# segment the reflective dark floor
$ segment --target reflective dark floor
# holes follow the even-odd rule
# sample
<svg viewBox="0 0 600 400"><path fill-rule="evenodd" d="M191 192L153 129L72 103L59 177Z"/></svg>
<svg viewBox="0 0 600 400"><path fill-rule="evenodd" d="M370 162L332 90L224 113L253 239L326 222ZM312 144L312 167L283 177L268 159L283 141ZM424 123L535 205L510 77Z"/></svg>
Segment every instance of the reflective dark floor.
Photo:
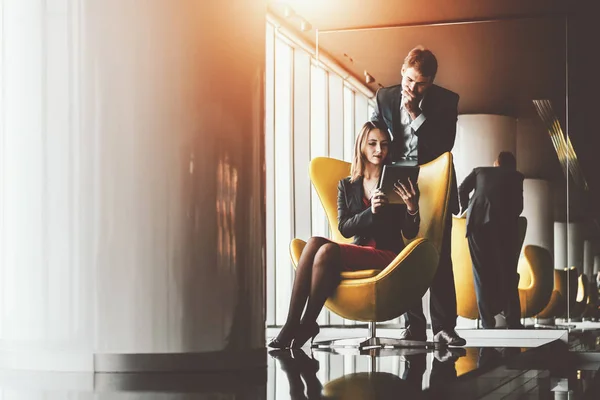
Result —
<svg viewBox="0 0 600 400"><path fill-rule="evenodd" d="M559 399L600 398L597 373L600 363L584 362L573 357L566 342L556 341L537 348L503 347L473 347L440 351L417 351L387 350L361 354L337 354L329 352L300 350L276 351L270 353L267 399L396 399L400 398L413 399ZM581 369L586 364L590 369Z"/></svg>
<svg viewBox="0 0 600 400"><path fill-rule="evenodd" d="M498 365L503 358L519 353L527 349L515 348L480 348L450 349L439 351L414 350L410 352L399 350L373 351L369 354L360 355L346 354L347 355L318 351L308 353L304 350L270 352L268 399L303 399L320 398L321 392L323 398L348 399L352 398L363 399L424 398L426 393L438 387L446 387L460 376L473 371L480 367L490 367Z"/></svg>
<svg viewBox="0 0 600 400"><path fill-rule="evenodd" d="M351 349L336 350L310 349L274 351L267 355L267 367L245 372L210 374L73 374L14 371L0 371L0 400L67 399L87 400L138 399L182 400L187 399L252 400L317 399L600 399L600 331L580 331L570 331L567 339L549 340L540 345L533 339L524 340L521 346L494 345L503 340L481 337L482 332L472 333L465 348L441 350L412 350L388 349L359 352ZM539 335L528 332L532 338ZM468 343L480 343L475 346Z"/></svg>

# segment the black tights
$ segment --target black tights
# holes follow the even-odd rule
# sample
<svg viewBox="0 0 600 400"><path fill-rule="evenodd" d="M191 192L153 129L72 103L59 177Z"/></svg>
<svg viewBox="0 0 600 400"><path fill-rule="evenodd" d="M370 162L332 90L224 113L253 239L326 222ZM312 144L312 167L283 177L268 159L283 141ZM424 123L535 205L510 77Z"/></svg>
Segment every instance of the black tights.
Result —
<svg viewBox="0 0 600 400"><path fill-rule="evenodd" d="M294 330L301 324L314 324L326 300L336 289L340 281L341 261L340 248L336 243L321 237L311 237L302 252L297 265L287 320L279 335L282 339L294 334Z"/></svg>

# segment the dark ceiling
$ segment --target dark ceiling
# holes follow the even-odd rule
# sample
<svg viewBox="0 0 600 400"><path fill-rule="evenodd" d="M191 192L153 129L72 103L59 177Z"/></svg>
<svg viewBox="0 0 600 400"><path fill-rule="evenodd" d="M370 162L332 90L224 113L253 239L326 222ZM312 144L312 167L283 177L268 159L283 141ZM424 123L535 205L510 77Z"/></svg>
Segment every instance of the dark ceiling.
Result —
<svg viewBox="0 0 600 400"><path fill-rule="evenodd" d="M421 44L431 49L437 56L440 66L436 83L460 93L459 113L491 113L504 115L521 116L533 112L531 98L553 98L557 101L563 101L565 88L565 35L564 20L561 16L561 2L557 0L507 1L464 0L460 1L432 0L418 2L402 0L398 1L380 0L369 1L343 0L318 1L310 0L289 0L284 2L274 1L270 3L271 11L292 28L298 28L301 20L307 20L313 28L302 35L314 45L319 30L319 46L362 82L366 70L376 81L368 85L372 91L399 83L401 66L406 53L416 45ZM293 14L286 18L286 9ZM467 21L471 23L447 24Z"/></svg>

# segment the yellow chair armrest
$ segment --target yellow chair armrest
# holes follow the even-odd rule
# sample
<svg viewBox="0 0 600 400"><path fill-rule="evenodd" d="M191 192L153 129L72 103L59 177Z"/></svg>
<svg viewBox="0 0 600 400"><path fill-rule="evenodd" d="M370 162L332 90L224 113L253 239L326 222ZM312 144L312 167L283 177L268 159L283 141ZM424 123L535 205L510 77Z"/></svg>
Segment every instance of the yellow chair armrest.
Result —
<svg viewBox="0 0 600 400"><path fill-rule="evenodd" d="M369 270L349 271L343 271L341 274L341 278L342 280L353 279L359 279L370 278L378 275L383 270L377 269L367 269Z"/></svg>
<svg viewBox="0 0 600 400"><path fill-rule="evenodd" d="M294 268L296 268L297 267L298 261L303 250L307 243L305 241L296 238L291 241L289 248L290 254Z"/></svg>
<svg viewBox="0 0 600 400"><path fill-rule="evenodd" d="M419 238L407 245L388 267L375 276L361 279L344 279L330 298L327 303L328 308L345 318L361 321L385 321L398 317L408 310L415 300L423 296L428 289L436 271L439 255L433 243L423 238ZM377 299L391 299L395 301L378 302Z"/></svg>

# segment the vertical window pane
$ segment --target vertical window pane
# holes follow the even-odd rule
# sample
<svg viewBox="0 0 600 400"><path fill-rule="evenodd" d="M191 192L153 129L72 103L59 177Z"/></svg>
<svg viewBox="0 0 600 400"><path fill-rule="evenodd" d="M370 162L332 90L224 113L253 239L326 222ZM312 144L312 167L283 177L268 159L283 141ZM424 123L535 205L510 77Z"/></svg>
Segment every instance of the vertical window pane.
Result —
<svg viewBox="0 0 600 400"><path fill-rule="evenodd" d="M294 125L293 137L294 169L294 180L293 184L294 194L295 213L294 236L301 239L305 240L311 236L311 185L308 173L310 158L310 90L311 56L306 52L296 49L294 53L294 111L293 115Z"/></svg>
<svg viewBox="0 0 600 400"><path fill-rule="evenodd" d="M276 286L275 277L275 228L274 224L275 218L274 212L275 208L274 181L275 176L274 159L274 82L275 78L274 65L274 50L275 42L274 29L271 24L267 24L266 35L266 57L265 76L266 80L265 95L265 156L266 178L266 243L267 289L267 325L275 325Z"/></svg>
<svg viewBox="0 0 600 400"><path fill-rule="evenodd" d="M327 89L327 73L322 69L313 65L311 69L311 159L321 156L328 156L327 117L327 105L326 101ZM328 227L325 212L313 187L312 189L312 235L328 237Z"/></svg>
<svg viewBox="0 0 600 400"><path fill-rule="evenodd" d="M350 162L352 161L353 150L354 146L355 137L355 133L354 100L354 92L349 88L345 86L344 89L344 160Z"/></svg>
<svg viewBox="0 0 600 400"><path fill-rule="evenodd" d="M329 156L338 159L344 159L344 140L343 117L344 112L343 91L343 81L341 77L335 74L329 74L329 91L328 95L329 123Z"/></svg>
<svg viewBox="0 0 600 400"><path fill-rule="evenodd" d="M292 119L291 107L292 85L292 49L280 39L275 40L275 120L274 141L275 181L275 260L277 283L276 300L276 324L283 324L287 315L289 299L289 290L292 280L293 271L289 255L288 248L291 239L292 225L293 220L291 211L293 206L291 192L292 171L291 166L292 153L291 142L291 129Z"/></svg>
<svg viewBox="0 0 600 400"><path fill-rule="evenodd" d="M368 102L367 98L363 95L355 92L355 131L359 131L366 121L370 120L367 116L368 108Z"/></svg>
<svg viewBox="0 0 600 400"><path fill-rule="evenodd" d="M370 120L372 116L374 111L374 107L369 102L367 110L367 120Z"/></svg>

